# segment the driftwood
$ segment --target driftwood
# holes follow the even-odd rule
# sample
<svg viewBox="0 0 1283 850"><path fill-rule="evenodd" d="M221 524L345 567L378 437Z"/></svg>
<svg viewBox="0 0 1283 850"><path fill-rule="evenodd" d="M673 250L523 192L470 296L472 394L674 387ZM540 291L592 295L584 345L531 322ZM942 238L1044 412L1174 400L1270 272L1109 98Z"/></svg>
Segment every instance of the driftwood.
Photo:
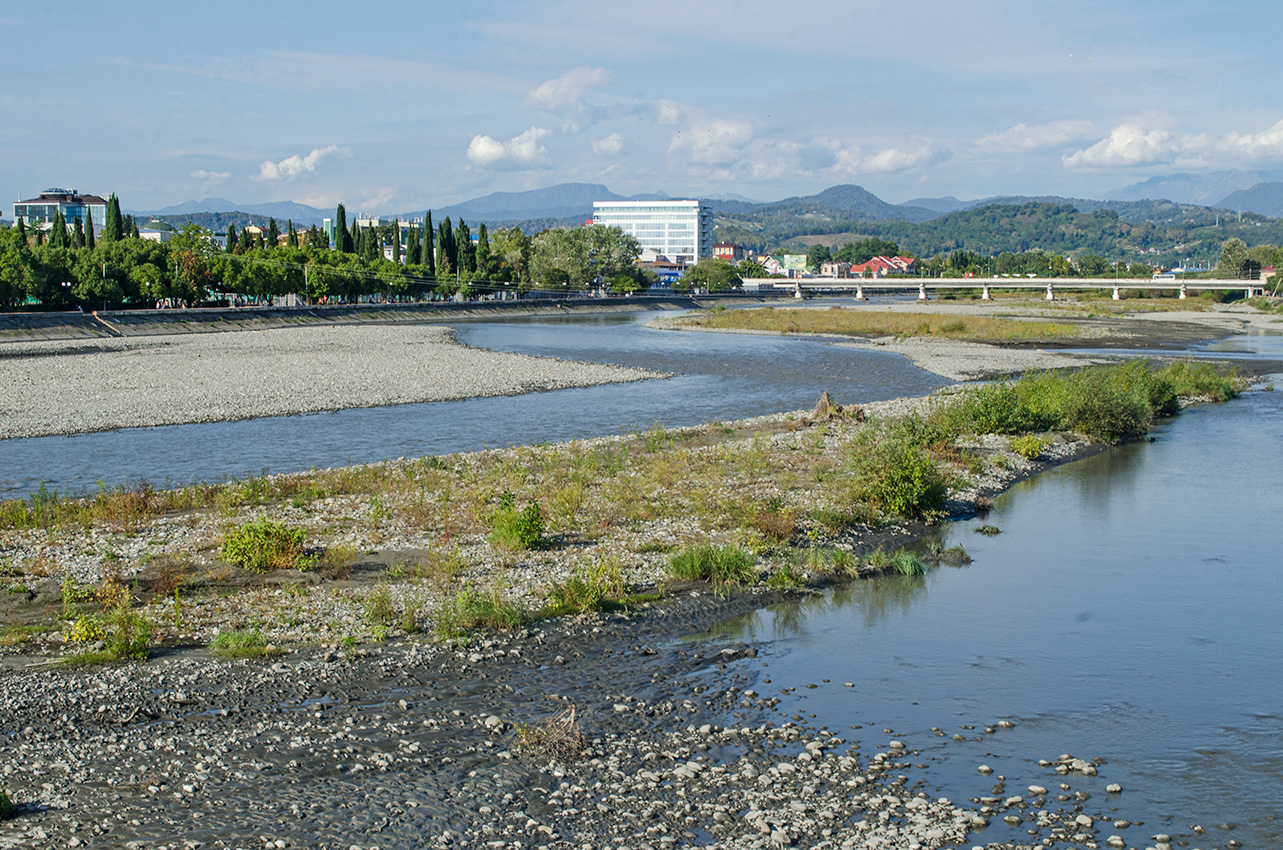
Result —
<svg viewBox="0 0 1283 850"><path fill-rule="evenodd" d="M865 421L865 413L859 405L848 405L844 406L836 403L827 390L820 397L812 411L805 419L806 424L811 424L825 422L835 419L839 419L860 422Z"/></svg>

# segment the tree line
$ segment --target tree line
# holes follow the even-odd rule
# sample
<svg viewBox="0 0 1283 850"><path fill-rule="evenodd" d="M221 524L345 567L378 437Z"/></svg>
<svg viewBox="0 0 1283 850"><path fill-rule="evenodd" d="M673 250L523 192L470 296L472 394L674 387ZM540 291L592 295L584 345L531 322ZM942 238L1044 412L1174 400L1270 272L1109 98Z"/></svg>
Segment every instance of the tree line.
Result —
<svg viewBox="0 0 1283 850"><path fill-rule="evenodd" d="M37 304L46 309L149 306L160 302L185 306L226 303L261 303L292 293L309 300L357 300L372 296L393 299L437 299L539 289L568 292L599 288L622 293L642 291L657 280L635 264L641 249L636 239L615 227L552 228L529 236L516 226L491 232L479 223L475 240L468 222L446 218L434 227L430 211L404 234L397 222L362 227L355 220L349 225L343 204L336 209L334 243L315 226L303 231L287 221L284 231L273 218L261 233L228 225L225 246L219 249L208 230L190 222L164 243L142 238L133 218L122 216L114 193L109 200L103 233L96 234L91 219L68 224L58 215L48 230L19 224L0 232L0 310Z"/></svg>

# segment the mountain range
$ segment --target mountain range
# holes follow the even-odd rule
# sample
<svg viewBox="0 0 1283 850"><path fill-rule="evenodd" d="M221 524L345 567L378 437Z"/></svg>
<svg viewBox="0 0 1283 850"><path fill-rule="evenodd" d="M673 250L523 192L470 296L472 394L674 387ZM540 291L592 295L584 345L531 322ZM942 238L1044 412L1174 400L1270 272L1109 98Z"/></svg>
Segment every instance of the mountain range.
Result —
<svg viewBox="0 0 1283 850"><path fill-rule="evenodd" d="M1225 171L1200 175L1180 174L1151 178L1110 193L1103 199L1070 198L1058 196L993 196L965 201L955 197L919 198L900 204L890 204L860 186L845 184L831 187L813 195L792 197L772 202L758 202L731 193L702 198L713 207L719 220L809 218L819 222L905 220L916 224L961 211L998 204L1067 203L1086 213L1111 208L1122 220L1166 222L1234 213L1254 213L1269 217L1283 217L1283 172L1257 171ZM523 192L497 192L456 204L431 208L436 222L448 217L493 225L524 225L528 228L575 224L591 217L593 201L666 200L672 197L662 192L625 196L614 193L603 184L569 183ZM287 201L259 204L242 204L216 197L189 201L158 210L134 213L182 222L184 216L237 212L245 214L246 223L270 216L283 225L288 219L302 229L333 215L333 211ZM422 218L426 208L397 214L402 219Z"/></svg>

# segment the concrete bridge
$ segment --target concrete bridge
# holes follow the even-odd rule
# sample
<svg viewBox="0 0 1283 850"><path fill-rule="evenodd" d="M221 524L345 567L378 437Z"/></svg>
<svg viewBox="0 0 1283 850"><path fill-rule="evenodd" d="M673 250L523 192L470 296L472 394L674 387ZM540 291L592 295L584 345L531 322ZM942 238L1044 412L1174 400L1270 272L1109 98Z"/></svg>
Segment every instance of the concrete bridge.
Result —
<svg viewBox="0 0 1283 850"><path fill-rule="evenodd" d="M1262 282L1230 279L1139 279L1042 277L1038 278L917 278L861 279L807 278L784 281L776 280L777 291L781 284L793 289L795 297L800 298L810 295L853 295L856 300L865 300L872 294L916 294L919 301L930 300L932 290L981 290L982 300L990 300L992 290L1033 290L1043 292L1045 300L1054 301L1057 291L1111 291L1113 300L1121 300L1123 292L1131 290L1164 290L1177 292L1179 298L1184 299L1189 292L1234 290L1242 290L1247 298L1264 294L1266 290Z"/></svg>

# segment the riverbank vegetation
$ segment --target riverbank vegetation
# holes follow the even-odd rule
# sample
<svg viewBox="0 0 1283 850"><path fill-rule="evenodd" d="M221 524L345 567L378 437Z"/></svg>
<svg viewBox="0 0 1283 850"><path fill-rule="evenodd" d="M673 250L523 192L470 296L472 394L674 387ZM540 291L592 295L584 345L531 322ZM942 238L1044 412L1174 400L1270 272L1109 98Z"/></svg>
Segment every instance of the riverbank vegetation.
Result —
<svg viewBox="0 0 1283 850"><path fill-rule="evenodd" d="M703 329L738 330L792 334L804 333L867 337L936 337L983 342L1039 342L1068 340L1082 336L1082 331L1073 325L1043 321L953 315L946 313L912 313L838 309L767 308L757 309L703 311L675 320L678 325Z"/></svg>
<svg viewBox="0 0 1283 850"><path fill-rule="evenodd" d="M1204 363L1181 361L1162 367L1140 361L945 391L920 401L895 403L882 414L829 404L811 414L670 430L656 428L630 436L416 459L167 490L119 488L78 500L46 492L0 503L0 567L8 591L4 616L50 617L39 601L51 593L123 580L127 589L95 611L75 610L64 626L85 645L102 640L103 659L144 656L151 630L211 635L216 630L251 631L268 642L368 640L421 630L456 639L478 629L513 629L535 617L623 607L655 599L670 579L707 582L719 588L762 582L781 590L820 579L920 570L913 562L884 550L907 519L928 522L981 509L981 501L1074 431L1108 443L1143 435L1155 418L1177 412L1180 399L1220 400L1242 391L1243 380Z"/></svg>

